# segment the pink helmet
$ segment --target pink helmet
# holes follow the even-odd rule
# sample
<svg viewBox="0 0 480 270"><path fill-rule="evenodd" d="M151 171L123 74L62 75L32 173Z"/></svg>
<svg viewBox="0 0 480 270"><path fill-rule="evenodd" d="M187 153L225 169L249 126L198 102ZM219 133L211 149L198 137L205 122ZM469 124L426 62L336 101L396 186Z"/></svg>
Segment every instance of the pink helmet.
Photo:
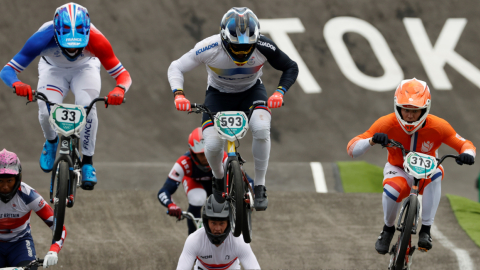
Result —
<svg viewBox="0 0 480 270"><path fill-rule="evenodd" d="M22 169L20 161L16 154L5 149L0 152L0 178L12 177L13 175L15 178L15 184L11 192L7 194L0 193L0 200L6 203L12 199L16 193L20 185L21 181L21 173Z"/></svg>

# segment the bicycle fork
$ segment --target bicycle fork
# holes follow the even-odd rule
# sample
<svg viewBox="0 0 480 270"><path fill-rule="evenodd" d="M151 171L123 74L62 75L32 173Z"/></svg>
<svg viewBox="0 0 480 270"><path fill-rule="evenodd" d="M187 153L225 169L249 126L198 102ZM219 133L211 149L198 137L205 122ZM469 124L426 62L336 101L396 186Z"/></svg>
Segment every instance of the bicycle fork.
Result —
<svg viewBox="0 0 480 270"><path fill-rule="evenodd" d="M67 162L69 169L69 174L67 196L67 207L72 207L75 201L74 190L77 187L74 187L74 182L71 180L76 178L81 179L81 175L78 170L74 171L73 161L70 156L70 142L71 138L62 136L61 139L61 145L59 153L60 155L55 161L53 167L50 186L50 202L53 203L55 199L53 195L55 178L57 176L58 164L62 161Z"/></svg>
<svg viewBox="0 0 480 270"><path fill-rule="evenodd" d="M248 187L248 192L245 192L244 197L244 201L246 205L253 209L254 205L254 200L253 191L248 181L242 166L245 161L241 158L239 154L236 150L235 142L227 141L227 151L228 157L227 164L229 164L231 160L237 160L240 166L243 180ZM228 173L228 168L225 168L225 193L223 193L223 197L227 200L231 199L228 194L229 194L230 181L230 177Z"/></svg>

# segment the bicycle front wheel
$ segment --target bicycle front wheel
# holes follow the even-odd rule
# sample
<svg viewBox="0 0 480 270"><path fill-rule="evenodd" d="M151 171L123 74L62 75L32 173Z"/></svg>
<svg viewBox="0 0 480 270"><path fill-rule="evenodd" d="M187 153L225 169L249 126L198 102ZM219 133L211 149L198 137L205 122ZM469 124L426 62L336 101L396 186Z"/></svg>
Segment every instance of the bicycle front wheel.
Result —
<svg viewBox="0 0 480 270"><path fill-rule="evenodd" d="M244 188L242 176L239 164L237 160L234 160L229 163L227 176L229 181L229 187L230 205L231 209L230 214L230 222L234 236L239 237L242 232L244 213Z"/></svg>
<svg viewBox="0 0 480 270"><path fill-rule="evenodd" d="M405 260L407 249L410 243L412 230L417 212L417 200L416 196L411 196L409 199L409 203L406 205L407 209L405 209L403 217L402 228L401 233L398 240L396 253L395 266L395 270L403 270L405 266Z"/></svg>
<svg viewBox="0 0 480 270"><path fill-rule="evenodd" d="M62 235L65 215L67 198L67 193L69 178L69 167L68 163L64 161L59 161L59 169L57 174L56 189L54 199L54 207L53 230L53 240L58 241L61 239Z"/></svg>

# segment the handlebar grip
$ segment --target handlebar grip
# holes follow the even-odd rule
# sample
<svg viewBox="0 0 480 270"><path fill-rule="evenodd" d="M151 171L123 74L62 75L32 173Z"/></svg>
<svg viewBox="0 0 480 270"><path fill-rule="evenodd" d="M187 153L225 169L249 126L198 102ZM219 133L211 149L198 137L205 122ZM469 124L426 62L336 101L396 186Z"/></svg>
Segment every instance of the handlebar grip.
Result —
<svg viewBox="0 0 480 270"><path fill-rule="evenodd" d="M106 104L107 103L108 97L107 95L105 98L104 96L104 100ZM126 103L126 98L124 98L122 102L122 103Z"/></svg>
<svg viewBox="0 0 480 270"><path fill-rule="evenodd" d="M191 107L192 109L197 108L197 103L191 103Z"/></svg>

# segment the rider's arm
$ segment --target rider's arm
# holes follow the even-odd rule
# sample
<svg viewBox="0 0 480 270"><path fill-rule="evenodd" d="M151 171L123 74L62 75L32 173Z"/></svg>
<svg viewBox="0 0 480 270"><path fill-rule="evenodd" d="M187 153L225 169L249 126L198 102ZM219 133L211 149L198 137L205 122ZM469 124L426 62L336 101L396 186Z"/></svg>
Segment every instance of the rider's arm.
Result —
<svg viewBox="0 0 480 270"><path fill-rule="evenodd" d="M298 71L298 66L295 61L291 60L284 52L280 50L274 42L270 39L262 35L259 40L256 47L267 59L271 66L276 69L283 71L278 86L280 88L285 92L294 84L297 78L299 70Z"/></svg>
<svg viewBox="0 0 480 270"><path fill-rule="evenodd" d="M125 92L127 92L132 83L132 81L129 73L123 66L119 60L114 53L112 47L110 43L107 39L97 28L92 25L91 27L89 41L88 45L86 49L93 53L100 61L109 74L116 80L117 85L122 84L125 88Z"/></svg>
<svg viewBox="0 0 480 270"><path fill-rule="evenodd" d="M373 144L370 140L375 133L387 133L390 127L389 120L388 122L389 116L384 116L379 119L365 132L355 137L348 143L347 148L348 153L351 157L355 158L363 154L368 151Z"/></svg>
<svg viewBox="0 0 480 270"><path fill-rule="evenodd" d="M201 64L203 55L199 56L195 53L205 45L205 40L196 44L196 46L188 52L183 55L183 56L176 60L171 63L168 69L168 78L172 91L182 89L183 91L184 78L183 74L193 69Z"/></svg>
<svg viewBox="0 0 480 270"><path fill-rule="evenodd" d="M36 190L31 189L29 194L25 201L32 200L28 205L45 223L49 228L53 230L53 221L54 211L42 197L42 196L35 191ZM65 225L63 227L62 236L59 241L53 241L49 251L53 251L57 253L60 251L63 246L67 233Z"/></svg>
<svg viewBox="0 0 480 270"><path fill-rule="evenodd" d="M442 119L444 122L441 126L442 132L444 136L443 142L457 151L459 154L466 153L474 157L476 156L476 149L472 142L468 140L465 139L458 134L448 122Z"/></svg>
<svg viewBox="0 0 480 270"><path fill-rule="evenodd" d="M159 199L160 203L166 207L173 202L171 199L171 197L176 191L180 183L180 182L167 178L167 179L164 185L159 191L157 197Z"/></svg>
<svg viewBox="0 0 480 270"><path fill-rule="evenodd" d="M16 75L21 72L40 54L54 37L53 36L54 32L53 28L53 24L46 23L34 34L28 39L26 43L20 51L14 56L12 60L6 64L0 73L0 77L7 86L12 87L14 82L20 81Z"/></svg>
<svg viewBox="0 0 480 270"><path fill-rule="evenodd" d="M237 249L237 255L240 262L243 267L243 269L261 269L256 257L253 252L250 245L245 243L242 238L240 241L236 237Z"/></svg>
<svg viewBox="0 0 480 270"><path fill-rule="evenodd" d="M198 248L200 247L198 239L201 234L197 233L191 233L187 238L182 252L179 259L178 264L176 269L179 270L191 269L195 262L196 257L198 252Z"/></svg>

